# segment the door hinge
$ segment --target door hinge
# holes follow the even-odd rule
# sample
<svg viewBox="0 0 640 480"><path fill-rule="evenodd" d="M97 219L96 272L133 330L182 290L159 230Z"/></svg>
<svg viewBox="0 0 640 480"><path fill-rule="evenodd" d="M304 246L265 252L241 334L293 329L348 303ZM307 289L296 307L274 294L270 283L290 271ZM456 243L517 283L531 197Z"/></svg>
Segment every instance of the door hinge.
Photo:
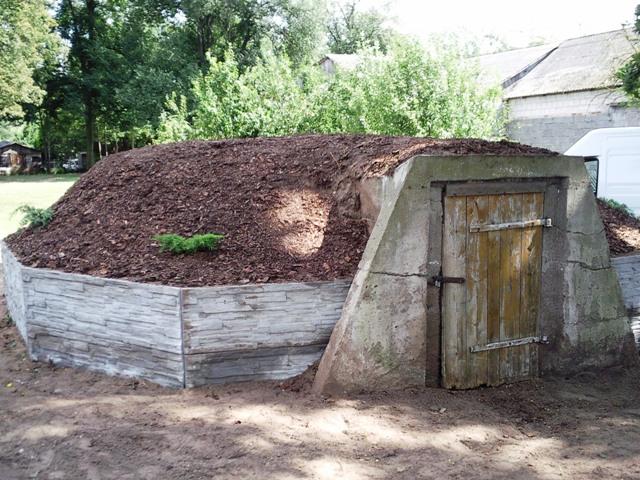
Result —
<svg viewBox="0 0 640 480"><path fill-rule="evenodd" d="M464 284L465 282L465 278L463 277L450 277L438 275L433 277L432 278L432 283L437 287L441 287L443 283L449 283Z"/></svg>
<svg viewBox="0 0 640 480"><path fill-rule="evenodd" d="M519 221L494 224L470 224L469 229L470 233L485 232L490 232L503 230L520 229L540 226L545 228L549 228L553 226L551 218L545 218L523 221Z"/></svg>
<svg viewBox="0 0 640 480"><path fill-rule="evenodd" d="M548 344L549 340L547 336L533 336L531 337L527 337L516 339L489 343L485 345L478 345L470 347L470 352L474 353L497 349L506 348L517 346L525 345L535 343Z"/></svg>

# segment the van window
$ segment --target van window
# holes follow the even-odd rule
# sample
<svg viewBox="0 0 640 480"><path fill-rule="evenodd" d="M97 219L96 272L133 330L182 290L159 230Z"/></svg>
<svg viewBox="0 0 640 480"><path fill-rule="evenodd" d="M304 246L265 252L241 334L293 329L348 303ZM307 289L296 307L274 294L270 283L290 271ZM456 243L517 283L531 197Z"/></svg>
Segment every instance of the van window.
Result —
<svg viewBox="0 0 640 480"><path fill-rule="evenodd" d="M593 192L597 196L598 194L597 188L598 182L599 162L598 157L585 157L585 165L590 181Z"/></svg>

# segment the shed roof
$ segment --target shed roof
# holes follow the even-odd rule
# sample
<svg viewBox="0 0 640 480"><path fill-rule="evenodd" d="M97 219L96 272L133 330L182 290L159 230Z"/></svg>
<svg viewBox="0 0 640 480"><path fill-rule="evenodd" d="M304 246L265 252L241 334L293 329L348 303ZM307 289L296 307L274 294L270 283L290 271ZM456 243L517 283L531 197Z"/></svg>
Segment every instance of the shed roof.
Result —
<svg viewBox="0 0 640 480"><path fill-rule="evenodd" d="M536 64L557 47L556 43L543 45L483 55L475 57L481 69L480 80L483 84L504 84Z"/></svg>
<svg viewBox="0 0 640 480"><path fill-rule="evenodd" d="M620 82L615 78L615 73L633 53L632 32L627 29L613 31L571 39L564 41L524 77L506 90L504 95L506 99L607 88L618 86Z"/></svg>
<svg viewBox="0 0 640 480"><path fill-rule="evenodd" d="M3 140L4 141L0 141L0 149L2 149L8 147L16 146L21 148L23 149L30 150L34 152L39 152L39 150L35 148L26 145L11 141Z"/></svg>

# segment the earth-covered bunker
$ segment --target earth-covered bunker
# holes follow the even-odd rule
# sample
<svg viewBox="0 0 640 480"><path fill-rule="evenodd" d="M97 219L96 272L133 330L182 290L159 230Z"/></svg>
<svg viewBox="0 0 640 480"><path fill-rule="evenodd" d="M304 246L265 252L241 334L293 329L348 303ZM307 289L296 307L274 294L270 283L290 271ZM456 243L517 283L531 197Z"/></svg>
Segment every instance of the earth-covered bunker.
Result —
<svg viewBox="0 0 640 480"><path fill-rule="evenodd" d="M365 181L361 187L361 197L375 223L339 320L318 369L314 385L315 391L336 392L385 389L424 385L464 388L513 382L549 372L574 373L583 369L638 362L615 271L611 266L606 238L582 158L554 156L468 156L453 157L417 156L400 165L391 176Z"/></svg>
<svg viewBox="0 0 640 480"><path fill-rule="evenodd" d="M96 165L54 206L54 220L44 229L26 229L8 238L2 252L9 309L34 359L149 379L165 385L182 386L296 375L320 358L330 337L314 386L319 392L383 389L426 384L462 388L513 381L551 371L572 372L585 368L633 362L636 356L616 277L610 265L607 245L582 160L512 143L396 137L311 135L298 137L187 143L143 148L116 155ZM214 231L226 234L219 251L177 256L159 252L151 237L158 233L196 234Z"/></svg>

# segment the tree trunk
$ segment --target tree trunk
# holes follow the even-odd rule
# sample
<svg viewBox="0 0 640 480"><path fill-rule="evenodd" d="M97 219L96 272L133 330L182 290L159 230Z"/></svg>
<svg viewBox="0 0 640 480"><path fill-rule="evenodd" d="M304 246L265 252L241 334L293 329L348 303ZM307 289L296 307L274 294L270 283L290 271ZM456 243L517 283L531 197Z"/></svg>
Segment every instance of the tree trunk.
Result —
<svg viewBox="0 0 640 480"><path fill-rule="evenodd" d="M95 131L96 127L95 108L96 91L90 81L86 80L92 76L94 68L93 53L93 49L96 39L96 0L86 0L87 30L87 44L84 50L86 56L85 61L85 66L83 73L85 77L83 80L84 89L85 117L85 138L87 158L87 169L95 164Z"/></svg>

